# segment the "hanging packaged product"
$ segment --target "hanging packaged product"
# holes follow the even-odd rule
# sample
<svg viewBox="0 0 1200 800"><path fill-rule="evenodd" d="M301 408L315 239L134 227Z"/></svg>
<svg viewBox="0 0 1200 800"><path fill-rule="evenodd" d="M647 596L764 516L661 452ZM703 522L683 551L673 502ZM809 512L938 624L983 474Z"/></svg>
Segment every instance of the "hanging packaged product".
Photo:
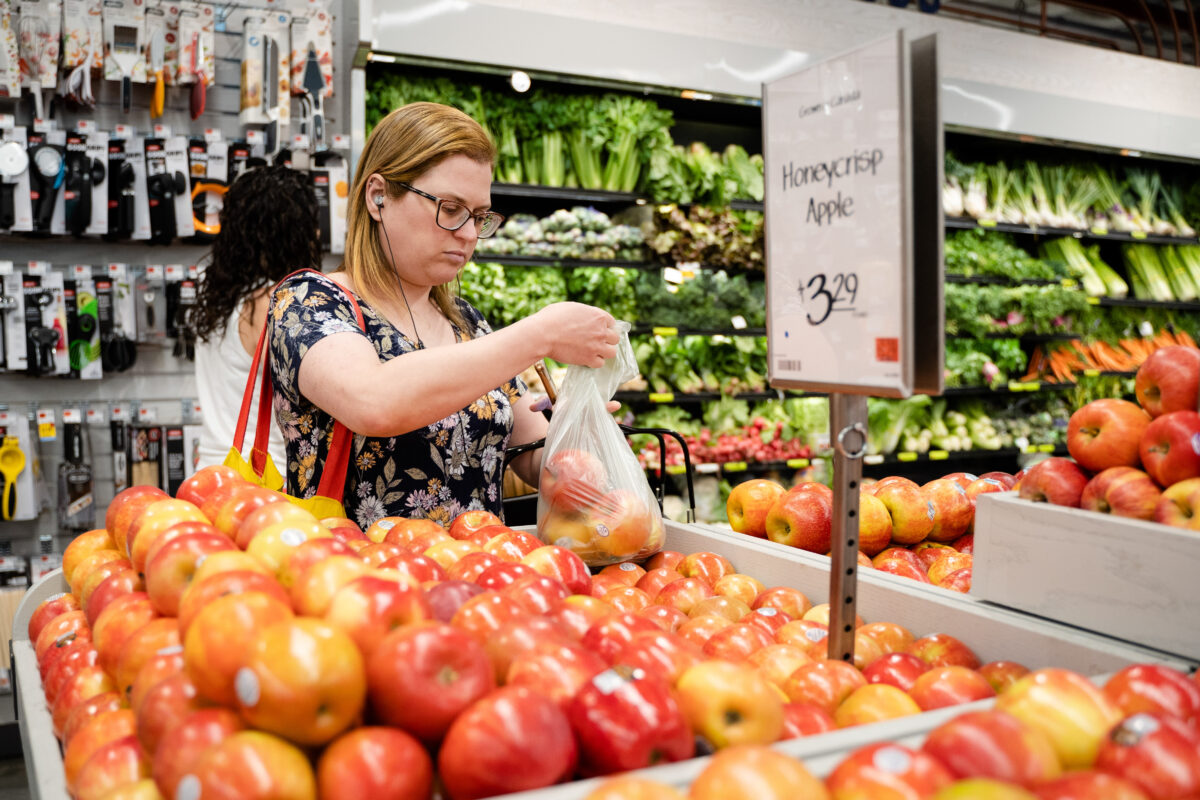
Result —
<svg viewBox="0 0 1200 800"><path fill-rule="evenodd" d="M63 413L64 421L64 459L58 470L58 525L63 532L78 534L94 528L95 510L93 487L93 471L90 460L90 448L85 447L85 435L79 409L65 409Z"/></svg>
<svg viewBox="0 0 1200 800"><path fill-rule="evenodd" d="M146 140L135 135L131 127L118 125L113 135L124 140L124 149L125 163L131 168L131 172L122 171L122 185L131 180L131 184L122 189L121 202L130 204L121 206L122 222L125 222L125 215L131 204L133 228L130 238L136 241L149 240L152 236L147 185Z"/></svg>
<svg viewBox="0 0 1200 800"><path fill-rule="evenodd" d="M125 264L114 263L108 265L106 274L111 282L111 328L107 337L102 333L101 352L103 371L108 372L123 372L137 361L137 309L134 277Z"/></svg>
<svg viewBox="0 0 1200 800"><path fill-rule="evenodd" d="M36 477L40 470L40 459L30 420L25 413L2 411L0 416L0 478L5 485L0 491L0 519L7 521L25 521L35 519L38 515L42 501L38 491L40 483Z"/></svg>
<svg viewBox="0 0 1200 800"><path fill-rule="evenodd" d="M146 83L145 34L145 9L140 0L104 0L103 12L105 44L107 55L104 67L104 79L121 82L121 104L124 112L130 111L132 103L132 83Z"/></svg>
<svg viewBox="0 0 1200 800"><path fill-rule="evenodd" d="M110 422L110 441L112 462L114 495L122 491L129 486L129 440L127 423L122 412L122 406L113 406L113 417Z"/></svg>
<svg viewBox="0 0 1200 800"><path fill-rule="evenodd" d="M190 206L190 195L188 191L186 139L182 136L167 140L152 138L145 140L146 187L151 227L150 241L155 244L168 244L177 236L190 236L193 231ZM180 204L181 200L185 226L181 227L179 216Z"/></svg>
<svg viewBox="0 0 1200 800"><path fill-rule="evenodd" d="M187 476L187 451L184 430L182 426L171 425L164 428L164 447L165 451L164 464L165 481L166 485L165 491L172 496L176 494L180 486Z"/></svg>
<svg viewBox="0 0 1200 800"><path fill-rule="evenodd" d="M17 37L22 86L29 89L34 98L35 122L46 119L42 90L56 90L58 83L58 67L62 24L62 11L61 0L20 0L16 4L18 15Z"/></svg>
<svg viewBox="0 0 1200 800"><path fill-rule="evenodd" d="M106 149L107 139L106 134L68 134L66 138L65 171L63 190L64 229L54 233L69 233L78 237L94 227L99 215L103 224L107 222L107 192L105 184L108 170L105 158L101 157ZM95 209L98 195L105 200L99 209ZM102 192L97 192L97 184L101 184Z"/></svg>
<svg viewBox="0 0 1200 800"><path fill-rule="evenodd" d="M93 235L104 235L108 229L108 151L109 135L105 132L88 133L86 151L92 166L92 186L91 217L85 233Z"/></svg>
<svg viewBox="0 0 1200 800"><path fill-rule="evenodd" d="M307 86L306 75L310 62L314 57L319 69L323 86L322 97L328 98L334 95L332 45L332 16L328 0L308 0L292 6L290 68L293 94L300 95L312 90Z"/></svg>
<svg viewBox="0 0 1200 800"><path fill-rule="evenodd" d="M132 428L129 464L130 484L136 486L146 485L161 488L162 463L162 427L138 425Z"/></svg>
<svg viewBox="0 0 1200 800"><path fill-rule="evenodd" d="M157 31L161 31L162 51L162 71L166 85L175 85L178 81L180 49L180 32L179 23L180 7L178 3L161 0L147 0L146 5L147 35L148 42L152 42ZM153 71L149 77L153 78Z"/></svg>
<svg viewBox="0 0 1200 800"><path fill-rule="evenodd" d="M100 71L104 66L104 52L103 0L63 0L62 12L63 22L62 39L63 43L61 64L64 69L71 69L82 66L86 69Z"/></svg>
<svg viewBox="0 0 1200 800"><path fill-rule="evenodd" d="M168 272L168 318L175 321L174 330L175 344L173 350L173 357L195 361L195 335L188 322L197 299L197 278L190 269L184 278L173 285Z"/></svg>
<svg viewBox="0 0 1200 800"><path fill-rule="evenodd" d="M179 187L179 177L183 175L183 187L175 192L171 199L175 217L176 235L180 238L188 238L194 234L194 229L190 187L192 182L189 177L191 170L189 158L189 142L186 136L179 135L167 138L164 143L165 166L167 171L175 180L175 186Z"/></svg>
<svg viewBox="0 0 1200 800"><path fill-rule="evenodd" d="M48 292L44 292L42 286L42 275L31 270L22 274L21 289L22 293L23 329L22 335L26 343L26 369L29 375L36 377L53 374L54 370L54 349L57 344L58 336L54 329L43 324L43 308L53 303L53 296Z"/></svg>
<svg viewBox="0 0 1200 800"><path fill-rule="evenodd" d="M0 276L0 284L3 288L4 305L0 307L0 318L2 318L4 347L4 361L6 370L13 373L27 371L27 342L25 318L25 298L22 273L9 273Z"/></svg>
<svg viewBox="0 0 1200 800"><path fill-rule="evenodd" d="M321 245L335 255L343 252L346 233L346 214L348 203L348 172L346 162L342 156L327 151L316 155L318 166L310 171L313 186L317 196Z"/></svg>
<svg viewBox="0 0 1200 800"><path fill-rule="evenodd" d="M93 279L82 277L65 281L64 292L68 315L68 347L72 377L88 380L95 380L103 377L100 355L100 338L97 288ZM90 272L90 268L84 267L79 269Z"/></svg>
<svg viewBox="0 0 1200 800"><path fill-rule="evenodd" d="M6 3L0 3L0 97L17 98L21 92L21 77L19 61L19 49L17 31L17 20L12 8Z"/></svg>
<svg viewBox="0 0 1200 800"><path fill-rule="evenodd" d="M42 279L43 291L49 292L52 300L48 308L43 309L43 325L53 330L58 335L54 347L54 367L53 374L59 376L68 376L71 372L68 334L67 305L65 297L65 279L63 273L51 269Z"/></svg>
<svg viewBox="0 0 1200 800"><path fill-rule="evenodd" d="M54 217L63 215L59 200L65 176L65 131L53 130L43 133L29 133L27 154L29 161L28 168L30 189L29 193L34 231L49 232L54 228Z"/></svg>
<svg viewBox="0 0 1200 800"><path fill-rule="evenodd" d="M166 313L165 270L162 264L152 264L146 266L135 282L134 304L137 309L137 341L147 343L164 344L166 340Z"/></svg>
<svg viewBox="0 0 1200 800"><path fill-rule="evenodd" d="M189 105L191 119L196 120L205 110L207 88L215 82L214 34L215 24L214 6L206 4L182 1L179 5L178 84L191 86Z"/></svg>
<svg viewBox="0 0 1200 800"><path fill-rule="evenodd" d="M221 139L219 131L212 131L202 143L205 149L205 175L198 181L193 179L192 196L192 207L194 218L194 226L197 232L195 241L206 242L211 241L220 230L220 212L223 205L223 199L228 187L228 145Z"/></svg>
<svg viewBox="0 0 1200 800"><path fill-rule="evenodd" d="M30 196L30 161L25 127L0 128L0 229L12 232L27 232L33 230L33 217Z"/></svg>
<svg viewBox="0 0 1200 800"><path fill-rule="evenodd" d="M291 17L287 12L280 11L261 16L247 16L244 29L239 123L243 125L264 125L266 137L265 152L269 159L279 151L289 126L290 105L289 32Z"/></svg>

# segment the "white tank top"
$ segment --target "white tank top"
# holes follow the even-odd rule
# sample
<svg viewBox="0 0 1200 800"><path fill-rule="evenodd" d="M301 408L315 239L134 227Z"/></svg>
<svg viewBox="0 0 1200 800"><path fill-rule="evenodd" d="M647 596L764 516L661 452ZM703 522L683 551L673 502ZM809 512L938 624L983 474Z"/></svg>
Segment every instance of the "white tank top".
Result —
<svg viewBox="0 0 1200 800"><path fill-rule="evenodd" d="M209 341L196 343L194 362L198 396L203 416L203 425L198 450L198 468L223 463L232 444L247 377L252 365L252 357L244 349L238 332L239 306L226 321L224 333L214 332ZM277 425L272 424L268 450L279 472L286 477L286 454L284 441ZM258 402L257 384L253 396L242 454L248 459L254 441Z"/></svg>

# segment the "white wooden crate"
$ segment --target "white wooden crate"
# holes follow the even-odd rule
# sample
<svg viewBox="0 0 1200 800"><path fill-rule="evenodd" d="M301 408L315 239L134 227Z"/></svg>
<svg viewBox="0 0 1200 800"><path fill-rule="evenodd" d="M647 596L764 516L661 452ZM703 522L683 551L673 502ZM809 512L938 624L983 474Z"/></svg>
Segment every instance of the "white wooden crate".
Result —
<svg viewBox="0 0 1200 800"><path fill-rule="evenodd" d="M1200 658L1200 533L1158 524L1023 500L1014 493L984 494L977 500L972 594L980 599L1193 659Z"/></svg>

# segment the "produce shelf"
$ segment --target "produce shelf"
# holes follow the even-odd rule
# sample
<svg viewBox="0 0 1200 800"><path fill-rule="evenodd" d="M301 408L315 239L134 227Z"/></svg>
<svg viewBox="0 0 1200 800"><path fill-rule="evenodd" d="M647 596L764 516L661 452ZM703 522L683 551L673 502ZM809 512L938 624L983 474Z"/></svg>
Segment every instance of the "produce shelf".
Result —
<svg viewBox="0 0 1200 800"><path fill-rule="evenodd" d="M1200 303L1194 302L1144 300L1133 298L1117 298L1101 297L1096 299L1096 305L1112 307L1156 308L1160 309L1196 312L1200 312Z"/></svg>
<svg viewBox="0 0 1200 800"><path fill-rule="evenodd" d="M494 263L515 266L539 267L543 266L564 267L619 267L644 270L659 269L665 265L651 262L640 261L592 259L576 259L544 257L502 255L490 255L476 251L473 261L477 263Z"/></svg>
<svg viewBox="0 0 1200 800"><path fill-rule="evenodd" d="M692 393L620 391L616 392L613 399L623 403L669 404L703 403L727 398L751 401L772 400L791 398L813 398L828 397L825 393L779 390L780 391L769 390L760 392L742 392L734 394L726 394L719 392L696 392Z"/></svg>
<svg viewBox="0 0 1200 800"><path fill-rule="evenodd" d="M946 273L944 277L946 283L965 284L992 285L1014 286L1021 285L1063 285L1064 281L1060 280L1036 279L1013 279L1002 276L975 275L971 276L952 273Z"/></svg>
<svg viewBox="0 0 1200 800"><path fill-rule="evenodd" d="M1024 235L1061 237L1066 236L1083 239L1113 241L1132 243L1191 245L1200 243L1200 238L1194 237L1168 236L1139 233L1103 232L1099 229L1085 230L1006 223L982 223L972 218L946 217L944 223L946 228L963 229L979 229Z"/></svg>
<svg viewBox="0 0 1200 800"><path fill-rule="evenodd" d="M659 326L637 325L632 328L630 335L685 336L689 335L712 336L737 336L760 337L766 336L766 328L723 329L691 328L668 326Z"/></svg>
<svg viewBox="0 0 1200 800"><path fill-rule="evenodd" d="M1001 394L1014 394L1044 391L1056 391L1073 389L1077 387L1077 383L1067 382L1029 381L1010 381L997 387L981 386L951 387L943 390L942 396L946 397L961 396L985 396ZM1134 377L1136 372L1130 371L1084 370L1082 374L1086 377Z"/></svg>
<svg viewBox="0 0 1200 800"><path fill-rule="evenodd" d="M982 338L989 339L1017 339L1024 343L1032 343L1032 344L1080 339L1083 334L1066 332L1061 333L1016 335L998 332L985 334ZM946 339L978 339L982 337L963 333L946 333Z"/></svg>
<svg viewBox="0 0 1200 800"><path fill-rule="evenodd" d="M650 201L644 196L630 192L619 192L561 187L552 187L530 184L492 183L491 188L492 195L501 197L530 198L580 203L616 204L621 205L645 204Z"/></svg>
<svg viewBox="0 0 1200 800"><path fill-rule="evenodd" d="M960 451L931 450L925 453L902 452L885 455L864 455L864 465L868 467L925 464L936 462L974 461L981 459L1014 459L1021 455L1033 454L1064 455L1068 452L1065 446L1044 444L1040 445L1028 445L1022 448L1008 448L993 450L976 449ZM721 463L694 463L695 472L701 474L761 473L789 469L804 469L814 462L831 460L831 455L819 454L809 457L775 461L737 461ZM683 465L668 465L667 474L683 474Z"/></svg>

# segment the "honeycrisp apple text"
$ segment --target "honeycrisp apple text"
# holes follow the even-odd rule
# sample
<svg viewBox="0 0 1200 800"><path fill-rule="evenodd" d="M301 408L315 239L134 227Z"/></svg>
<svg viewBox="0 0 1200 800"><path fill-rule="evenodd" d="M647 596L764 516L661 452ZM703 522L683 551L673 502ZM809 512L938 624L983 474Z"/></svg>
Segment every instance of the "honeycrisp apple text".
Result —
<svg viewBox="0 0 1200 800"><path fill-rule="evenodd" d="M850 154L826 161L820 161L809 164L797 164L789 160L782 166L782 187L784 192L811 187L823 187L833 190L835 182L845 178L863 175L875 176L885 156L880 148L858 150ZM854 198L838 189L835 196L820 198L815 194L809 198L805 219L806 223L821 226L839 219L846 219L854 215Z"/></svg>

